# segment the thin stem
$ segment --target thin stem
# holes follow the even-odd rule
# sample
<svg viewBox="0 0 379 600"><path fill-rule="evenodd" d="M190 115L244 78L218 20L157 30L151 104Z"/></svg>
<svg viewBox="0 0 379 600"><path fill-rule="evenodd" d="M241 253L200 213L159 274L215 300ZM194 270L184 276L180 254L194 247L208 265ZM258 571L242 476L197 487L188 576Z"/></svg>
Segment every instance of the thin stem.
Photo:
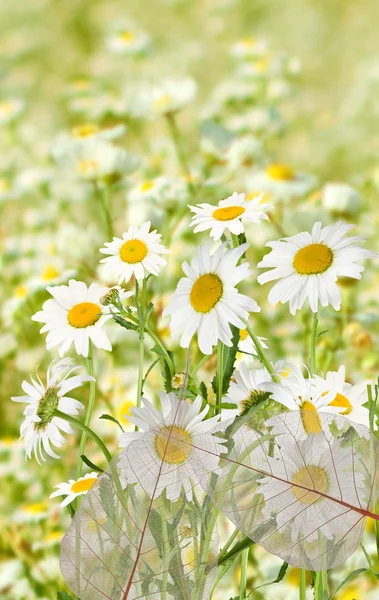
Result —
<svg viewBox="0 0 379 600"><path fill-rule="evenodd" d="M99 201L104 215L106 231L107 236L111 241L114 236L113 224L111 216L111 198L110 189L107 183L102 187L97 186Z"/></svg>
<svg viewBox="0 0 379 600"><path fill-rule="evenodd" d="M165 114L170 134L174 144L178 160L184 176L187 180L188 187L193 189L193 185L191 182L191 173L189 168L184 150L183 151L181 136L176 120L175 115L172 113Z"/></svg>
<svg viewBox="0 0 379 600"><path fill-rule="evenodd" d="M160 510L161 514L162 532L162 542L163 560L162 569L163 573L162 578L161 599L166 600L167 596L166 595L168 576L169 562L169 556L170 550L168 536L167 521L165 511L164 509L165 507L164 503L163 503Z"/></svg>
<svg viewBox="0 0 379 600"><path fill-rule="evenodd" d="M315 600L326 600L329 596L327 577L327 571L318 571L315 575L315 581L314 592Z"/></svg>
<svg viewBox="0 0 379 600"><path fill-rule="evenodd" d="M319 319L318 314L318 312L315 312L313 318L313 324L311 336L311 352L310 373L312 374L316 374L317 372L316 355L316 350L317 332Z"/></svg>
<svg viewBox="0 0 379 600"><path fill-rule="evenodd" d="M90 388L89 399L87 409L85 416L84 424L88 429L89 427L95 402L96 385L96 381L94 379L90 381ZM79 449L79 458L77 466L77 479L81 476L82 472L82 460L81 456L85 453L85 447L87 438L87 434L85 430L82 430L82 432ZM88 365L88 372L91 377L94 377L94 370L93 357L92 344L89 340Z"/></svg>
<svg viewBox="0 0 379 600"><path fill-rule="evenodd" d="M246 326L246 329L254 343L260 360L266 368L269 373L274 381L279 382L278 378L275 374L275 372L270 362L267 357L261 344L258 337L257 337L249 324L247 320L243 320Z"/></svg>
<svg viewBox="0 0 379 600"><path fill-rule="evenodd" d="M58 417L67 421L80 429L93 439L103 453L108 463L112 460L112 457L106 446L93 430L80 421L71 416L64 413L57 409L54 411L54 415Z"/></svg>
<svg viewBox="0 0 379 600"><path fill-rule="evenodd" d="M203 357L192 371L190 374L190 377L193 378L198 371L203 365L212 355L213 354L206 354L208 355L204 355Z"/></svg>
<svg viewBox="0 0 379 600"><path fill-rule="evenodd" d="M378 395L378 389L376 384L375 387L375 398L373 395L373 391L370 383L367 387L367 393L369 405L369 427L372 434L370 438L371 469L374 476L375 471L375 467L376 459L375 460L376 452L374 442L374 435L376 438L375 425L376 409L377 405ZM379 560L379 522L374 520L375 536L377 555ZM379 503L375 501L374 506L374 511L378 514L379 507Z"/></svg>
<svg viewBox="0 0 379 600"><path fill-rule="evenodd" d="M242 541L238 542L230 551L222 556L222 558L219 557L218 562L219 566L223 564L240 553L254 545L255 543L254 541L247 537L245 537Z"/></svg>
<svg viewBox="0 0 379 600"><path fill-rule="evenodd" d="M232 241L234 249L235 248L239 247L239 242L238 235L232 233L231 236Z"/></svg>
<svg viewBox="0 0 379 600"><path fill-rule="evenodd" d="M146 299L147 285L147 281L144 277L142 286L141 301L138 300L139 292L138 283L136 279L136 290L135 297L138 310L139 322L139 363L138 372L137 395L136 404L138 408L141 406L141 401L143 381L144 350L144 341L145 321ZM136 425L135 429L137 432L138 428Z"/></svg>
<svg viewBox="0 0 379 600"><path fill-rule="evenodd" d="M240 600L245 600L246 598L247 580L247 567L248 563L249 549L247 549L242 552L241 557L241 565L240 588Z"/></svg>
<svg viewBox="0 0 379 600"><path fill-rule="evenodd" d="M306 600L306 572L304 569L300 569L299 578L299 596L300 600Z"/></svg>
<svg viewBox="0 0 379 600"><path fill-rule="evenodd" d="M228 540L225 544L220 553L218 557L218 562L220 565L219 561L224 557L227 552L229 548L232 544L240 532L238 529L235 529L231 536L230 536Z"/></svg>
<svg viewBox="0 0 379 600"><path fill-rule="evenodd" d="M217 350L217 388L216 403L216 407L215 414L221 414L221 407L223 392L223 352L224 344L219 340Z"/></svg>

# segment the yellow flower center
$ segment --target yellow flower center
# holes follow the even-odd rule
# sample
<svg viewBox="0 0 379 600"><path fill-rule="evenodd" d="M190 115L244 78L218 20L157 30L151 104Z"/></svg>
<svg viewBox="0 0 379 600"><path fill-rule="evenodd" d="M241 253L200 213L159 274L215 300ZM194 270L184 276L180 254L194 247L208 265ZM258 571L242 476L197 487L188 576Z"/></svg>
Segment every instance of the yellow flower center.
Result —
<svg viewBox="0 0 379 600"><path fill-rule="evenodd" d="M307 488L315 490L322 493L326 493L328 486L328 479L326 471L318 466L308 465L301 468L295 474L291 483ZM302 504L310 504L315 502L321 498L319 494L312 492L308 492L301 488L295 486L291 488L294 495Z"/></svg>
<svg viewBox="0 0 379 600"><path fill-rule="evenodd" d="M47 511L47 504L40 502L37 503L27 504L23 506L23 511L32 514L39 514Z"/></svg>
<svg viewBox="0 0 379 600"><path fill-rule="evenodd" d="M8 101L3 101L5 102L0 103L0 112L4 114L5 115L9 115L12 113L13 109L13 105L12 103Z"/></svg>
<svg viewBox="0 0 379 600"><path fill-rule="evenodd" d="M362 589L355 585L354 585L350 587L349 586L346 590L342 590L339 595L338 593L337 600L363 600L365 593Z"/></svg>
<svg viewBox="0 0 379 600"><path fill-rule="evenodd" d="M317 435L321 432L322 428L320 419L316 408L313 403L308 401L304 401L301 406L300 411L301 418L304 429L307 434L313 433Z"/></svg>
<svg viewBox="0 0 379 600"><path fill-rule="evenodd" d="M162 109L169 106L172 100L172 97L168 94L161 94L163 95L159 97L155 100L154 105L156 108L161 109Z"/></svg>
<svg viewBox="0 0 379 600"><path fill-rule="evenodd" d="M94 325L99 319L101 315L102 311L100 306L94 303L90 302L83 302L73 306L68 313L68 321L70 325L76 328L85 328Z"/></svg>
<svg viewBox="0 0 379 600"><path fill-rule="evenodd" d="M135 264L143 261L147 255L148 249L145 243L137 239L133 239L128 241L123 244L120 250L120 256L121 260L127 263L131 264Z"/></svg>
<svg viewBox="0 0 379 600"><path fill-rule="evenodd" d="M88 492L97 478L92 477L92 478L83 479L74 483L71 488L71 492L75 493Z"/></svg>
<svg viewBox="0 0 379 600"><path fill-rule="evenodd" d="M263 57L263 58L255 62L252 67L254 71L258 72L259 73L264 73L268 70L269 64L269 58L267 57Z"/></svg>
<svg viewBox="0 0 379 600"><path fill-rule="evenodd" d="M26 286L22 285L15 287L14 295L15 297L20 299L26 297L28 293L28 290Z"/></svg>
<svg viewBox="0 0 379 600"><path fill-rule="evenodd" d="M84 175L91 171L91 170L95 170L96 171L98 167L98 161L97 161L93 159L86 159L79 162L79 169L80 173Z"/></svg>
<svg viewBox="0 0 379 600"><path fill-rule="evenodd" d="M154 186L154 182L152 181L146 181L141 184L140 189L142 192L146 192L151 190Z"/></svg>
<svg viewBox="0 0 379 600"><path fill-rule="evenodd" d="M240 341L244 341L247 338L248 334L247 330L245 329L240 329Z"/></svg>
<svg viewBox="0 0 379 600"><path fill-rule="evenodd" d="M255 43L256 45L256 40L252 37L248 37L244 39L243 39L241 43L244 48L248 49L254 47Z"/></svg>
<svg viewBox="0 0 379 600"><path fill-rule="evenodd" d="M54 279L60 275L60 272L52 265L46 265L41 275L41 278L45 281L49 281Z"/></svg>
<svg viewBox="0 0 379 600"><path fill-rule="evenodd" d="M223 285L221 280L216 274L211 273L200 276L195 282L190 293L190 303L196 312L207 313L215 306L222 296L223 292Z"/></svg>
<svg viewBox="0 0 379 600"><path fill-rule="evenodd" d="M343 415L348 415L352 410L352 406L349 400L343 395L339 393L338 392L334 400L330 403L329 402L329 406L340 407L346 409L339 414Z"/></svg>
<svg viewBox="0 0 379 600"><path fill-rule="evenodd" d="M126 30L119 34L119 38L122 42L126 44L130 44L134 41L135 37L134 33L132 31Z"/></svg>
<svg viewBox="0 0 379 600"><path fill-rule="evenodd" d="M191 437L187 431L183 428L178 426L172 425L161 428L155 439L155 448L160 459L169 464L182 464L187 460L192 450L191 441L192 443Z"/></svg>
<svg viewBox="0 0 379 600"><path fill-rule="evenodd" d="M122 424L129 424L130 422L127 417L132 415L130 411L133 406L135 406L135 403L131 401L127 400L123 402L119 410L119 419Z"/></svg>
<svg viewBox="0 0 379 600"><path fill-rule="evenodd" d="M276 164L278 163L270 165L266 170L266 173L270 179L281 181L291 181L295 179L295 174L294 170L290 167L286 165L282 164Z"/></svg>
<svg viewBox="0 0 379 600"><path fill-rule="evenodd" d="M90 124L86 124L76 127L72 129L72 133L73 137L78 138L85 138L99 132L100 128L95 124L94 124L88 123Z"/></svg>
<svg viewBox="0 0 379 600"><path fill-rule="evenodd" d="M2 192L2 193L6 192L10 189L10 185L9 185L8 181L4 180L5 179L0 179L0 192Z"/></svg>
<svg viewBox="0 0 379 600"><path fill-rule="evenodd" d="M325 272L331 265L333 261L333 252L329 247L321 243L314 243L299 249L294 258L293 265L297 272L302 275L306 275L319 274Z"/></svg>
<svg viewBox="0 0 379 600"><path fill-rule="evenodd" d="M227 206L229 207L219 208L214 211L212 216L217 220L222 221L227 221L232 220L240 216L245 212L245 208L238 206Z"/></svg>

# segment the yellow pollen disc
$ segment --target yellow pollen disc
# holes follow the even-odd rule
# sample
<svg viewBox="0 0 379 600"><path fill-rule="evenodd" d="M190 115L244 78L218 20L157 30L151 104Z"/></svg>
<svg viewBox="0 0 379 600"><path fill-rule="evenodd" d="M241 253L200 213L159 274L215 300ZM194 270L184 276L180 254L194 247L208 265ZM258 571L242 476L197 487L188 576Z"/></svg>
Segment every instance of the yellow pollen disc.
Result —
<svg viewBox="0 0 379 600"><path fill-rule="evenodd" d="M290 167L286 165L280 164L272 164L266 169L266 173L270 179L281 181L290 181L295 179L295 174L294 170Z"/></svg>
<svg viewBox="0 0 379 600"><path fill-rule="evenodd" d="M133 239L128 241L123 244L120 250L120 256L121 260L127 263L131 264L135 264L143 261L147 255L148 249L145 243L137 239Z"/></svg>
<svg viewBox="0 0 379 600"><path fill-rule="evenodd" d="M11 102L7 101L0 103L0 113L1 111L4 115L8 115L12 113L13 109L13 105Z"/></svg>
<svg viewBox="0 0 379 600"><path fill-rule="evenodd" d="M27 512L33 514L37 514L45 512L47 509L47 505L44 503L31 503L33 504L28 504L23 506L23 507L24 512Z"/></svg>
<svg viewBox="0 0 379 600"><path fill-rule="evenodd" d="M71 492L75 493L86 492L91 488L93 484L97 479L98 478L88 478L75 482L73 485L72 483Z"/></svg>
<svg viewBox="0 0 379 600"><path fill-rule="evenodd" d="M123 402L119 410L119 419L122 424L129 424L130 422L127 417L132 415L131 414L130 410L134 405L135 407L135 403L127 400Z"/></svg>
<svg viewBox="0 0 379 600"><path fill-rule="evenodd" d="M227 221L232 220L240 216L245 212L245 208L238 206L227 206L229 207L219 208L214 211L212 216L217 220L222 221Z"/></svg>
<svg viewBox="0 0 379 600"><path fill-rule="evenodd" d="M329 403L329 406L340 407L346 409L339 414L343 415L347 415L351 412L352 408L352 406L349 400L343 395L339 393L338 393L333 401Z"/></svg>
<svg viewBox="0 0 379 600"><path fill-rule="evenodd" d="M328 488L328 478L325 470L320 467L311 465L308 465L303 467L298 471L295 474L292 480L293 484L316 490L322 493L326 493ZM308 504L314 503L322 497L318 494L313 492L308 492L304 489L297 487L292 487L292 491L294 495L301 503Z"/></svg>
<svg viewBox="0 0 379 600"><path fill-rule="evenodd" d="M187 460L192 450L191 441L191 437L185 429L174 425L161 428L155 439L155 448L160 459L169 464L182 464Z"/></svg>
<svg viewBox="0 0 379 600"><path fill-rule="evenodd" d="M126 31L128 30L121 32L119 35L119 39L123 42L127 44L129 44L133 42L135 38L135 36L133 32L131 31Z"/></svg>
<svg viewBox="0 0 379 600"><path fill-rule="evenodd" d="M68 313L68 320L69 324L76 328L83 328L94 325L99 319L101 315L102 311L100 306L94 303L90 302L82 302L72 307Z"/></svg>
<svg viewBox="0 0 379 600"><path fill-rule="evenodd" d="M242 46L245 48L253 48L256 43L255 39L251 37L248 37L242 40Z"/></svg>
<svg viewBox="0 0 379 600"><path fill-rule="evenodd" d="M267 58L262 58L261 60L257 61L253 64L253 70L259 73L263 73L266 72L269 66L269 59Z"/></svg>
<svg viewBox="0 0 379 600"><path fill-rule="evenodd" d="M27 286L21 285L17 287L16 287L14 292L14 296L17 298L23 298L27 296L28 292Z"/></svg>
<svg viewBox="0 0 379 600"><path fill-rule="evenodd" d="M85 174L92 170L96 170L98 167L98 163L96 160L90 159L85 159L87 160L82 160L79 164L79 171L83 174Z"/></svg>
<svg viewBox="0 0 379 600"><path fill-rule="evenodd" d="M146 181L141 184L140 189L142 192L146 192L151 190L154 186L154 182L150 181Z"/></svg>
<svg viewBox="0 0 379 600"><path fill-rule="evenodd" d="M48 542L52 542L59 541L63 538L64 534L64 532L62 531L55 531L50 533L45 536L45 541Z"/></svg>
<svg viewBox="0 0 379 600"><path fill-rule="evenodd" d="M248 334L248 333L246 329L241 329L240 332L240 341L244 341L247 338Z"/></svg>
<svg viewBox="0 0 379 600"><path fill-rule="evenodd" d="M331 265L333 261L333 252L329 247L321 243L314 243L316 244L311 244L300 249L296 254L294 258L293 265L297 272L302 275L306 275L319 274L325 272Z"/></svg>
<svg viewBox="0 0 379 600"><path fill-rule="evenodd" d="M0 179L0 192L6 192L8 191L10 187L9 183L5 180L4 179Z"/></svg>
<svg viewBox="0 0 379 600"><path fill-rule="evenodd" d="M46 265L46 266L43 271L41 277L44 281L49 281L53 279L54 279L60 275L60 272L52 265Z"/></svg>
<svg viewBox="0 0 379 600"><path fill-rule="evenodd" d="M172 99L170 95L168 94L163 94L163 95L156 99L154 103L155 107L159 109L159 108L163 108L169 105Z"/></svg>
<svg viewBox="0 0 379 600"><path fill-rule="evenodd" d="M95 124L86 124L76 127L72 129L72 133L73 137L78 138L84 138L92 135L99 132L100 128Z"/></svg>
<svg viewBox="0 0 379 600"><path fill-rule="evenodd" d="M221 280L216 274L211 273L200 276L195 282L190 293L190 302L192 306L197 312L206 313L210 311L215 306L222 296L223 290L223 285Z"/></svg>
<svg viewBox="0 0 379 600"><path fill-rule="evenodd" d="M310 402L306 401L301 404L300 413L302 422L304 429L307 434L313 433L318 435L322 429L320 419L316 407Z"/></svg>

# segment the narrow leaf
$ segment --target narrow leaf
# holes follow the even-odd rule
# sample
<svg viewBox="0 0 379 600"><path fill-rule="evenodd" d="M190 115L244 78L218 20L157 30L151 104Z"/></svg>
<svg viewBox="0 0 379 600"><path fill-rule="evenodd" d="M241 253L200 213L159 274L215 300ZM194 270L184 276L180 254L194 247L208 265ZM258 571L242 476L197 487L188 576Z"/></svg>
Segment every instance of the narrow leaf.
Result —
<svg viewBox="0 0 379 600"><path fill-rule="evenodd" d="M117 424L123 433L124 431L124 430L122 426L118 420L112 416L108 414L103 414L99 417L100 419L109 420Z"/></svg>

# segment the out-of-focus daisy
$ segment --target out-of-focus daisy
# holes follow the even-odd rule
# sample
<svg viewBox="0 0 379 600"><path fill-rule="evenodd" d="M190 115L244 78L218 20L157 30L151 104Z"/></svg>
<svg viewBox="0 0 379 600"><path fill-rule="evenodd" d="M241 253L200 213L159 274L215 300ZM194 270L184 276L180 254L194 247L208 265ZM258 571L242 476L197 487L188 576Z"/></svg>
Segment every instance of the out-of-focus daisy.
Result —
<svg viewBox="0 0 379 600"><path fill-rule="evenodd" d="M116 24L108 35L107 40L108 49L117 54L128 55L140 54L148 49L150 43L150 39L147 33L137 28L132 22L125 22Z"/></svg>
<svg viewBox="0 0 379 600"><path fill-rule="evenodd" d="M284 303L289 301L290 312L294 315L303 305L307 298L312 312L318 311L319 302L322 306L332 305L335 310L340 310L341 297L337 284L338 277L349 277L355 279L361 279L361 274L364 270L363 266L354 264L358 260L377 257L376 253L367 250L358 244L364 240L360 237L343 237L355 226L341 222L323 228L320 222L315 223L311 233L304 232L273 242L266 243L272 249L257 266L263 268L272 266L271 270L259 275L258 282L262 284L273 280L280 279L273 287L268 297L269 302L274 305L278 302Z"/></svg>
<svg viewBox="0 0 379 600"><path fill-rule="evenodd" d="M169 179L163 176L161 176L156 178L144 180L139 183L130 190L127 194L127 198L131 203L138 202L145 199L159 199L164 188L170 184Z"/></svg>
<svg viewBox="0 0 379 600"><path fill-rule="evenodd" d="M248 312L259 312L260 310L255 300L239 293L235 286L252 274L246 262L236 266L239 260L249 245L245 244L231 250L227 250L227 244L222 244L212 255L210 251L211 242L197 248L197 253L190 265L185 261L182 265L183 270L187 277L182 278L179 282L171 302L162 315L171 315L171 333L175 337L181 334L180 345L187 348L193 336L197 331L199 347L204 354L212 354L212 348L219 340L228 346L232 346L232 332L230 328L231 324L243 330L244 324L240 319L248 319Z"/></svg>
<svg viewBox="0 0 379 600"><path fill-rule="evenodd" d="M262 155L262 143L257 136L250 135L244 135L246 136L239 137L231 142L224 154L223 158L226 162L226 167L232 171L236 171L244 167L250 169L258 158Z"/></svg>
<svg viewBox="0 0 379 600"><path fill-rule="evenodd" d="M21 522L37 522L41 521L45 519L49 516L50 510L49 506L44 502L33 502L29 503L25 503L20 505L15 513L14 517L16 521Z"/></svg>
<svg viewBox="0 0 379 600"><path fill-rule="evenodd" d="M133 275L138 279L144 279L147 272L158 276L161 266L167 265L167 261L160 256L169 252L161 243L161 234L158 234L156 230L150 231L150 222L148 221L140 227L134 226L130 226L127 232L123 234L122 238L113 238L113 242L105 243L105 248L100 249L101 253L111 255L99 261L105 264L113 274L119 277L119 283L124 281L128 282Z"/></svg>
<svg viewBox="0 0 379 600"><path fill-rule="evenodd" d="M15 189L17 193L32 193L47 187L51 182L53 177L53 170L48 167L36 167L23 170L17 176L15 182Z"/></svg>
<svg viewBox="0 0 379 600"><path fill-rule="evenodd" d="M21 114L25 108L25 103L22 99L18 98L10 98L8 99L0 100L0 125L6 125L15 121Z"/></svg>
<svg viewBox="0 0 379 600"><path fill-rule="evenodd" d="M315 177L297 172L290 166L276 163L270 165L264 169L254 172L249 179L249 187L265 192L272 193L276 198L285 200L293 197L297 197L305 195L311 190L315 183Z"/></svg>
<svg viewBox="0 0 379 600"><path fill-rule="evenodd" d="M222 441L213 435L212 431L218 422L218 416L203 421L209 409L208 404L203 411L199 412L202 402L199 395L192 404L184 400L179 400L174 393L167 394L161 391L160 395L162 414L147 400L143 398L144 407L131 409L130 421L139 427L142 431L120 434L120 445L127 448L127 452L119 455L118 465L129 483L139 482L150 496L158 497L165 489L167 498L173 502L179 498L183 487L188 500L192 500L192 486L200 483L206 485L206 478L212 473L218 473L219 456L224 450Z"/></svg>
<svg viewBox="0 0 379 600"><path fill-rule="evenodd" d="M268 49L268 45L267 41L261 38L257 38L252 36L248 36L234 43L231 48L231 54L235 57L241 59L248 59L266 54Z"/></svg>
<svg viewBox="0 0 379 600"><path fill-rule="evenodd" d="M95 123L83 123L75 126L70 130L69 134L63 135L61 141L57 141L57 147L64 142L76 140L94 140L111 141L121 137L125 134L127 128L123 123L102 128Z"/></svg>
<svg viewBox="0 0 379 600"><path fill-rule="evenodd" d="M218 241L226 230L236 235L245 232L244 222L259 223L263 219L268 220L268 215L264 212L269 206L261 204L262 195L248 201L245 198L245 194L234 192L232 196L220 201L217 206L205 203L194 206L189 205L189 207L195 214L191 222L191 226L195 226L194 232L196 233L210 229L210 236Z"/></svg>
<svg viewBox="0 0 379 600"><path fill-rule="evenodd" d="M53 156L66 172L69 177L81 179L85 181L95 181L109 183L113 182L132 172L138 167L139 161L136 157L125 150L115 146L108 142L95 139L90 139L63 143L53 149Z"/></svg>
<svg viewBox="0 0 379 600"><path fill-rule="evenodd" d="M96 283L92 283L88 288L84 282L70 280L68 286L64 285L45 288L54 298L46 301L40 311L33 315L32 320L46 324L40 329L40 333L48 332L46 340L47 350L59 345L59 353L62 357L74 342L76 353L87 357L90 339L98 349L111 350L111 344L107 335L102 329L104 323L111 318L111 314L101 303L101 299L110 289L100 286Z"/></svg>
<svg viewBox="0 0 379 600"><path fill-rule="evenodd" d="M343 213L354 214L358 213L362 205L361 195L353 188L349 185L344 183L330 182L325 185L322 192L322 203L324 207L334 213Z"/></svg>
<svg viewBox="0 0 379 600"><path fill-rule="evenodd" d="M157 86L145 91L144 98L148 112L152 116L156 116L174 114L192 102L195 96L197 89L196 83L190 78L175 81L169 80Z"/></svg>
<svg viewBox="0 0 379 600"><path fill-rule="evenodd" d="M53 498L61 496L66 496L59 506L64 507L74 501L76 497L87 494L86 493L90 490L92 486L96 481L98 476L98 472L91 472L82 477L77 480L73 480L71 479L67 482L63 482L54 487L58 489L50 495L50 498Z"/></svg>
<svg viewBox="0 0 379 600"><path fill-rule="evenodd" d="M239 351L247 354L257 356L257 350L255 345L253 341L249 335L246 329L240 329L240 338L238 346ZM269 347L265 343L267 340L267 338L257 337L261 345L265 350Z"/></svg>
<svg viewBox="0 0 379 600"><path fill-rule="evenodd" d="M94 381L93 377L86 375L72 375L80 366L73 366L71 359L65 359L52 363L47 371L46 384L44 385L37 374L37 382L31 377L31 383L24 380L21 386L26 396L11 397L13 401L29 404L24 411L24 420L19 431L24 441L26 454L29 459L34 452L38 462L45 459L44 452L55 459L60 457L52 450L50 443L59 448L66 442L60 431L71 434L72 429L69 423L63 419L54 415L54 411L58 410L68 415L76 416L80 410L84 408L83 404L66 394L79 387L85 382Z"/></svg>
<svg viewBox="0 0 379 600"><path fill-rule="evenodd" d="M368 402L367 386L371 381L365 381L360 384L353 385L349 383L345 382L345 367L341 366L337 372L328 372L324 378L319 376L314 376L313 383L317 393L321 393L323 397L327 396L328 400L328 411L332 412L331 406L338 413L346 417L353 422L369 426L369 415L368 408L362 405Z"/></svg>

